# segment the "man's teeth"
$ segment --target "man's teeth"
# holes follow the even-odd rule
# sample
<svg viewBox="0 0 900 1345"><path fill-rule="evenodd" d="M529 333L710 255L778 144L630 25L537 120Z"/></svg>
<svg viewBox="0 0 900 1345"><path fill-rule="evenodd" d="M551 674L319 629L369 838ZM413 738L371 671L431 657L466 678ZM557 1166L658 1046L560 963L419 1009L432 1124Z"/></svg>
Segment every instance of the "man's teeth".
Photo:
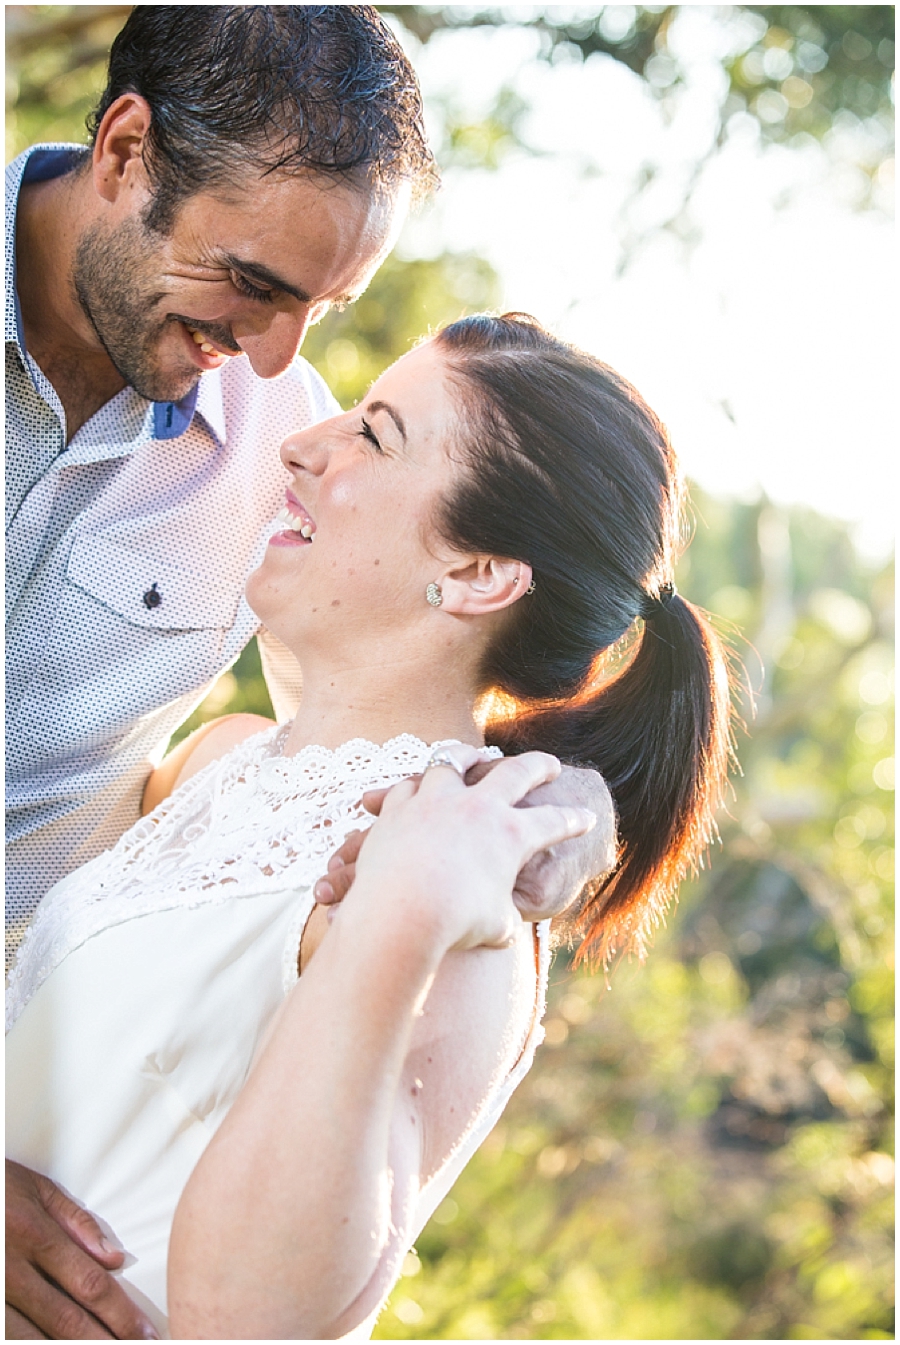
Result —
<svg viewBox="0 0 900 1345"><path fill-rule="evenodd" d="M288 529L300 533L306 540L313 540L315 533L314 527L309 523L304 521L301 517L293 515L286 506L278 513L276 521L287 524Z"/></svg>
<svg viewBox="0 0 900 1345"><path fill-rule="evenodd" d="M204 353L211 354L220 354L213 345L207 342L203 334L197 331L189 329L194 341Z"/></svg>

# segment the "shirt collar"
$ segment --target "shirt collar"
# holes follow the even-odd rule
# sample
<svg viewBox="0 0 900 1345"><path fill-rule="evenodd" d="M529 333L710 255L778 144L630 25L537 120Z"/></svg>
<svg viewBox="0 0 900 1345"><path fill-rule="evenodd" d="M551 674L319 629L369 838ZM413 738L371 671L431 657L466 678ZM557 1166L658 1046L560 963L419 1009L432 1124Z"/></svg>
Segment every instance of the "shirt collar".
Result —
<svg viewBox="0 0 900 1345"><path fill-rule="evenodd" d="M85 152L87 147L62 143L48 143L31 146L10 163L6 170L5 307L5 341L15 344L24 363L26 350L16 283L15 242L18 196L22 186L34 182L49 180L70 171ZM220 445L225 442L226 430L220 371L215 370L201 376L199 383L179 402L151 402L153 410L153 434L156 439L177 438L188 429L197 410L201 414Z"/></svg>
<svg viewBox="0 0 900 1345"><path fill-rule="evenodd" d="M175 438L184 433L190 426L195 414L199 414L204 420L220 447L224 445L226 438L226 422L222 384L222 369L215 369L201 374L199 381L184 398L177 402L152 402L154 438L161 440Z"/></svg>
<svg viewBox="0 0 900 1345"><path fill-rule="evenodd" d="M16 285L15 243L18 196L21 187L27 183L48 180L70 171L85 152L85 146L61 143L49 143L32 146L7 165L5 176L6 210L5 257L5 341L15 343L23 360L26 352Z"/></svg>

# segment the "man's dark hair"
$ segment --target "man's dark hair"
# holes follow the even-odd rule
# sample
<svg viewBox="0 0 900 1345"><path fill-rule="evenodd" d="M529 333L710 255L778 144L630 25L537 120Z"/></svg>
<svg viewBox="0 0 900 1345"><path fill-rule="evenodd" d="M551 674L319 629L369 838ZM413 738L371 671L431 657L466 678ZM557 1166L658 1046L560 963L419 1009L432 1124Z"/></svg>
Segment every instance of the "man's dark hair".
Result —
<svg viewBox="0 0 900 1345"><path fill-rule="evenodd" d="M111 48L107 86L87 125L93 141L105 113L116 99L131 91L144 97L153 115L144 158L155 196L145 221L160 232L169 229L179 202L198 191L223 185L250 164L260 172L308 170L390 188L403 179L411 182L414 197L420 197L435 185L438 175L424 133L421 96L416 76L401 47L372 5L201 5L167 6L138 5L133 10Z"/></svg>

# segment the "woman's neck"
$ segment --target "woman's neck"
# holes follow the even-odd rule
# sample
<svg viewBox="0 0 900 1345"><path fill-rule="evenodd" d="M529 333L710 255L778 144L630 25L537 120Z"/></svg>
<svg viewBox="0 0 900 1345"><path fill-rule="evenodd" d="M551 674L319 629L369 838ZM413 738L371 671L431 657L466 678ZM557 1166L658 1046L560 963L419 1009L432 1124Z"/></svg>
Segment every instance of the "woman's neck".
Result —
<svg viewBox="0 0 900 1345"><path fill-rule="evenodd" d="M447 659L442 666L423 657L395 658L381 657L362 662L359 666L325 669L304 658L302 702L287 737L283 752L289 756L311 743L332 749L357 736L379 744L406 732L427 742L454 738L480 747L484 741L474 715L476 696L472 683Z"/></svg>

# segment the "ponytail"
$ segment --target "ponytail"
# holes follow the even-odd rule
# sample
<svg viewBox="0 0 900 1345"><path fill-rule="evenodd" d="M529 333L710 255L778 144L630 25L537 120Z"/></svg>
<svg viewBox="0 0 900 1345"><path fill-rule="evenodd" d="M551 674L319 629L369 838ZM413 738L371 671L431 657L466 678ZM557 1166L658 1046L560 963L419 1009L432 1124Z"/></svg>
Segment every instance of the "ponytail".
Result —
<svg viewBox="0 0 900 1345"><path fill-rule="evenodd" d="M662 601L651 599L645 610L644 628L625 667L609 680L564 703L530 710L494 726L488 735L508 751L549 750L566 760L593 765L603 776L617 805L619 841L616 867L610 875L590 885L570 927L580 941L576 960L607 964L622 949L643 955L651 929L659 923L681 879L696 866L715 832L714 813L721 800L731 754L729 674L724 646L701 611L674 593Z"/></svg>
<svg viewBox="0 0 900 1345"><path fill-rule="evenodd" d="M463 318L436 337L458 395L467 464L437 515L438 532L457 549L527 561L534 575L534 593L517 601L485 653L481 688L515 710L512 717L488 724L487 737L509 752L543 747L567 760L595 765L608 782L619 816L619 851L615 870L588 887L568 926L579 938L578 959L607 963L618 950L642 951L683 875L697 865L711 837L731 754L729 678L726 652L705 616L665 584L651 597L647 591L672 572L682 539L683 484L666 428L633 386L607 366L557 339L525 314ZM626 637L629 656L610 673L610 663Z"/></svg>

